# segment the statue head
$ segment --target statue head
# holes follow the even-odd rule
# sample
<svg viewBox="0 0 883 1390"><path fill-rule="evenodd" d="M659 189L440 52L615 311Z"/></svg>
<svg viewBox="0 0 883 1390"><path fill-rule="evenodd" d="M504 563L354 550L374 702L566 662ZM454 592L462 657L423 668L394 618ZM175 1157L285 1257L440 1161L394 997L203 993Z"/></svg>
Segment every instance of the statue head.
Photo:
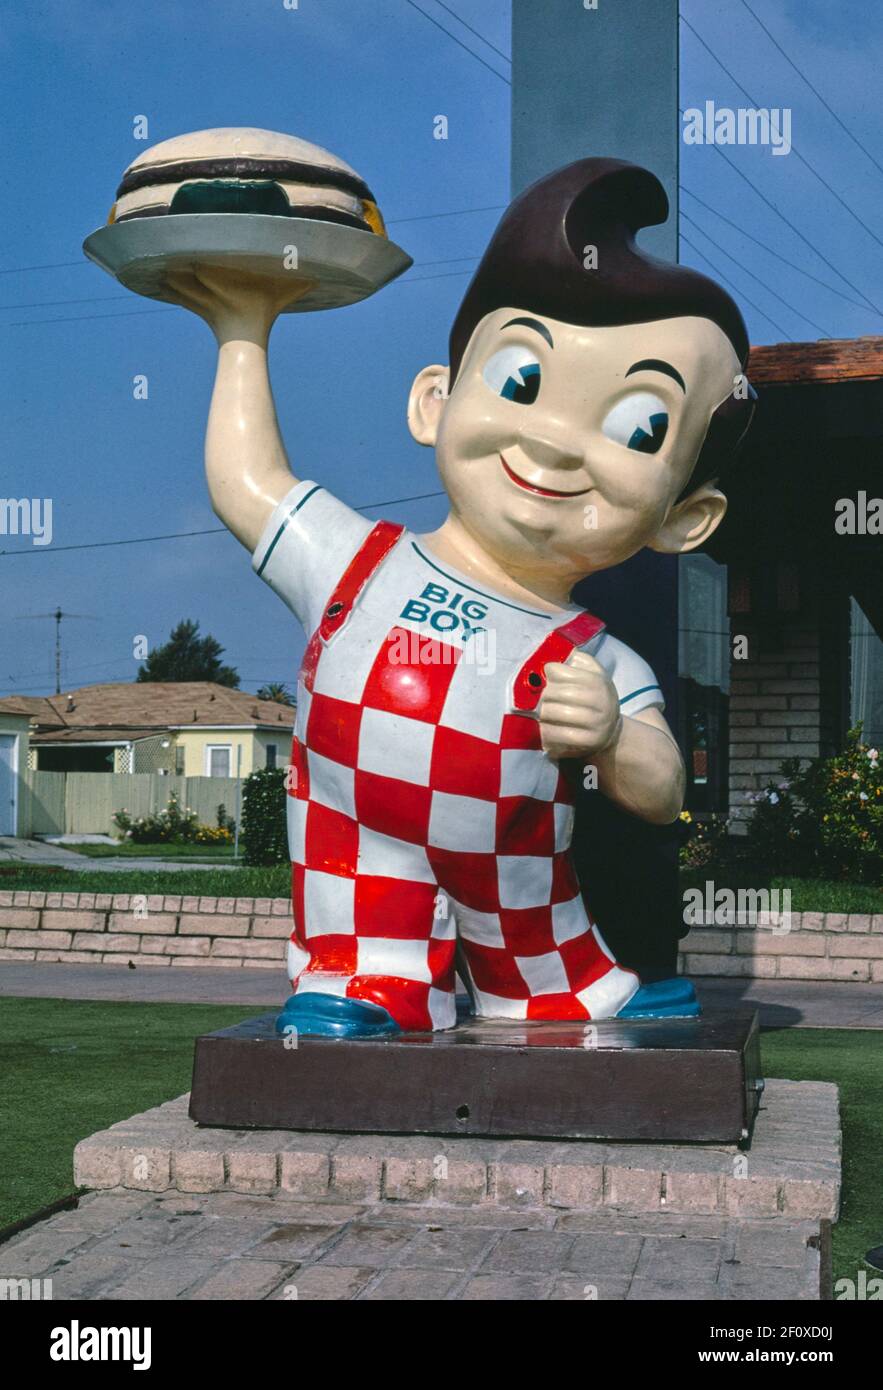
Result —
<svg viewBox="0 0 883 1390"><path fill-rule="evenodd" d="M709 538L727 510L719 482L750 423L755 396L744 375L749 345L744 321L734 300L716 283L692 269L650 257L634 241L638 229L665 221L669 203L660 181L648 171L621 161L592 158L569 165L529 187L507 209L464 296L450 334L450 367L428 366L416 377L409 404L409 424L416 440L436 447L439 468L457 518L500 564L517 569L579 577L620 563L645 546L668 553L688 552Z"/></svg>

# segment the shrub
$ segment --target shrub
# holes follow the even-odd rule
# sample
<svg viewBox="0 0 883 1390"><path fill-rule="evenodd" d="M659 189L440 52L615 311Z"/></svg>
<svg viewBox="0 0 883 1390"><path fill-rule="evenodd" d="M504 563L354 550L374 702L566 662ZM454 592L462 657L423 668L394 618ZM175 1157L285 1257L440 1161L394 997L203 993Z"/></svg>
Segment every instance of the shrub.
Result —
<svg viewBox="0 0 883 1390"><path fill-rule="evenodd" d="M226 826L219 826L199 825L194 838L195 843L211 845L228 845L234 843L234 832Z"/></svg>
<svg viewBox="0 0 883 1390"><path fill-rule="evenodd" d="M132 819L125 809L116 812L112 819L124 838L130 839L135 843L181 843L194 841L199 826L196 815L189 807L181 811L176 793L171 793L166 808L157 813Z"/></svg>
<svg viewBox="0 0 883 1390"><path fill-rule="evenodd" d="M125 809L116 812L112 819L124 838L136 843L150 844L173 843L230 844L234 840L235 822L227 816L224 805L218 807L217 824L213 826L199 824L195 813L189 808L181 810L176 793L171 793L166 808L157 813L133 819Z"/></svg>
<svg viewBox="0 0 883 1390"><path fill-rule="evenodd" d="M706 866L722 852L729 822L726 816L712 814L696 820L691 813L685 810L681 813L678 823L682 838L679 853L679 864L685 868L700 868Z"/></svg>
<svg viewBox="0 0 883 1390"><path fill-rule="evenodd" d="M755 798L755 810L749 823L748 845L759 861L774 871L818 877L837 876L860 882L878 882L883 874L883 773L879 751L862 743L860 724L848 732L845 750L833 757L812 759L804 768L796 758L781 763L782 783L769 786Z"/></svg>
<svg viewBox="0 0 883 1390"><path fill-rule="evenodd" d="M244 861L246 865L269 865L289 862L287 838L285 768L264 768L253 772L244 782L241 827L241 837L244 848Z"/></svg>

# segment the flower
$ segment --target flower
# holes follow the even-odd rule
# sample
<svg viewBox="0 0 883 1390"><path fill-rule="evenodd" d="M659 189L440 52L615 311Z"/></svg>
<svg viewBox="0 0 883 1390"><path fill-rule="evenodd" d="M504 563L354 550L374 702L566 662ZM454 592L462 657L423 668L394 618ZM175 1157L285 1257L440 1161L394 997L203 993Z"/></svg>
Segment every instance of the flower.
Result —
<svg viewBox="0 0 883 1390"><path fill-rule="evenodd" d="M780 799L778 795L775 791L768 792L768 799L770 803L774 805L778 804Z"/></svg>

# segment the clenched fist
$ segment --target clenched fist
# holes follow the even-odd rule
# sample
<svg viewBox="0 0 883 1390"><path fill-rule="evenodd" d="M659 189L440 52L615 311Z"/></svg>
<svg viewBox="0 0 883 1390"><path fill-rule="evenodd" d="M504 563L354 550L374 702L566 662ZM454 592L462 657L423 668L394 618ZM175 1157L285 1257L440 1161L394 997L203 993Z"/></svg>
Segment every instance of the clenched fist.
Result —
<svg viewBox="0 0 883 1390"><path fill-rule="evenodd" d="M623 721L616 689L601 665L587 653L576 651L567 663L548 663L545 668L546 687L538 709L543 749L554 759L596 755L611 747L619 737Z"/></svg>

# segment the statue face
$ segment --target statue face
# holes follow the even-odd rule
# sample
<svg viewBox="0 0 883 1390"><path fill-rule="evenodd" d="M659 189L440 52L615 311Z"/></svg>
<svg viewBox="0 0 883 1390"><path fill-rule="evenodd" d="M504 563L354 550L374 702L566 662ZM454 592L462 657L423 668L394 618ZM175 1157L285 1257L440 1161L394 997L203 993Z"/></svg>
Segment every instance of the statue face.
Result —
<svg viewBox="0 0 883 1390"><path fill-rule="evenodd" d="M672 544L664 526L699 454L712 413L733 389L741 370L734 348L719 327L703 317L680 317L627 326L584 327L537 317L513 306L490 313L475 327L449 399L424 400L422 442L435 442L439 468L455 514L490 554L513 569L582 576L620 563L648 544L663 550L690 548L687 544Z"/></svg>

